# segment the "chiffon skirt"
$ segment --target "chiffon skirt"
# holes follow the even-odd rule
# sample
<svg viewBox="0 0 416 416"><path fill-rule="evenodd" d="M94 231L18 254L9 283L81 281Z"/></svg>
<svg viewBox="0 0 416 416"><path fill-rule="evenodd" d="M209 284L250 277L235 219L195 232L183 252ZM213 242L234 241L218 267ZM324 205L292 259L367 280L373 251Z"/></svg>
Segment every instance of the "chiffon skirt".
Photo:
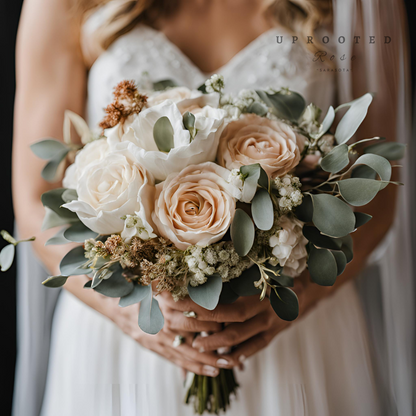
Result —
<svg viewBox="0 0 416 416"><path fill-rule="evenodd" d="M382 414L379 403L366 326L355 284L351 282L346 284L331 297L322 301L304 318L299 320L277 336L266 349L247 359L244 371L237 371L237 378L241 387L227 415L234 416L274 415L279 416L377 416ZM125 334L113 323L81 302L67 291L62 291L55 313L52 331L51 347L45 395L41 415L46 416L178 416L193 415L192 407L183 404L184 388L180 369L154 353L143 348Z"/></svg>

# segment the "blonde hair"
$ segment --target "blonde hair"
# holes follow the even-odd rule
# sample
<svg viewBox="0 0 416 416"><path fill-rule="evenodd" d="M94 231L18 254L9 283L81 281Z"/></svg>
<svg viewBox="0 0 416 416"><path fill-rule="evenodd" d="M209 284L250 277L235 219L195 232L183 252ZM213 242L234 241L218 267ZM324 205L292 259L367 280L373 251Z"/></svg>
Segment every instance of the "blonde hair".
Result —
<svg viewBox="0 0 416 416"><path fill-rule="evenodd" d="M112 7L110 15L88 40L88 45L84 49L85 60L90 64L119 37L133 29L138 23L145 23L152 26L157 19L172 14L178 6L179 0L75 0L75 12L82 22L97 8L112 1ZM294 34L298 35L308 49L312 52L316 52L321 45L306 43L305 39L313 34L318 27L329 25L332 21L332 0L264 0L267 7L266 13L272 16L276 22Z"/></svg>

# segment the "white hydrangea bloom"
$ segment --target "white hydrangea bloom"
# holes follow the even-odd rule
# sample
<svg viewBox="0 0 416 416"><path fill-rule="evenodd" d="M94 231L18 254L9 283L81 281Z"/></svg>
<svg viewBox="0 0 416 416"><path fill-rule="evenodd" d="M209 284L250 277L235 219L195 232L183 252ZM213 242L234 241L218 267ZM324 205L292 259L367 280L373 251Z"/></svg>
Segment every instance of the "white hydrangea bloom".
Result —
<svg viewBox="0 0 416 416"><path fill-rule="evenodd" d="M216 92L220 92L224 87L224 78L223 76L218 74L213 74L210 79L208 79L205 83L206 91L209 93Z"/></svg>
<svg viewBox="0 0 416 416"><path fill-rule="evenodd" d="M157 235L153 233L153 229L146 219L141 210L140 212L135 212L135 215L127 215L123 217L124 221L124 228L121 234L121 236L126 243L130 243L131 239L136 236L143 240L146 240L157 237Z"/></svg>
<svg viewBox="0 0 416 416"><path fill-rule="evenodd" d="M294 217L282 216L279 220L279 228L274 235L270 237L269 244L272 249L272 253L275 258L273 263L280 264L283 268L283 274L293 277L299 276L306 267L307 254L306 247L307 241L302 233L303 223Z"/></svg>

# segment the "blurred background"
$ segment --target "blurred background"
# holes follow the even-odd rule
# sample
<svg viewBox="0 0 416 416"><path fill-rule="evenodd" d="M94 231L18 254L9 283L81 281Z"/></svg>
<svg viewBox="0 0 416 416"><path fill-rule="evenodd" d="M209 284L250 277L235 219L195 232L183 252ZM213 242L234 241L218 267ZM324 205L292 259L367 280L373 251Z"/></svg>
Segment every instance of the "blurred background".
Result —
<svg viewBox="0 0 416 416"><path fill-rule="evenodd" d="M0 84L1 88L0 113L3 121L1 131L0 165L1 185L0 228L12 231L14 226L14 221L11 194L11 158L13 127L13 112L15 81L15 42L19 18L23 0L0 0L0 38L2 61L0 68ZM1 415L11 415L11 408L14 380L14 369L16 357L16 282L15 278L16 272L14 265L10 270L0 276L1 299L0 303L1 363L2 372L0 393ZM416 74L416 0L405 0L408 14L411 48L412 80L413 98L416 94L415 88ZM416 146L416 134L413 134L412 146ZM4 241L0 240L0 249L5 245ZM415 190L414 195L416 195L416 186L414 182ZM416 132L416 125L412 131ZM414 170L416 177L416 166Z"/></svg>

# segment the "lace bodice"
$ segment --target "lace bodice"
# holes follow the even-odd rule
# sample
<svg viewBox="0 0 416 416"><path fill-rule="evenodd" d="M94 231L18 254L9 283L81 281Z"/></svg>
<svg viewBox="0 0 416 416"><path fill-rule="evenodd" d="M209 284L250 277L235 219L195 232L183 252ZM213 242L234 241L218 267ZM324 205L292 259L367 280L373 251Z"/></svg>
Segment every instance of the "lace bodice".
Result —
<svg viewBox="0 0 416 416"><path fill-rule="evenodd" d="M103 116L103 110L112 100L112 89L122 79L133 79L140 84L146 78L154 82L164 79L173 79L177 84L191 88L198 88L211 74L204 73L194 65L190 59L161 32L144 25L140 25L118 39L94 63L89 74L88 89L88 118L91 126L96 126ZM333 103L335 82L331 73L322 73L312 61L312 57L299 45L292 45L290 35L281 28L277 27L269 30L261 35L233 57L229 62L216 71L225 77L226 91L232 93L244 88L255 89L271 87L275 88L288 87L302 94L309 102L313 101L325 111ZM281 45L276 42L276 36L286 35Z"/></svg>

